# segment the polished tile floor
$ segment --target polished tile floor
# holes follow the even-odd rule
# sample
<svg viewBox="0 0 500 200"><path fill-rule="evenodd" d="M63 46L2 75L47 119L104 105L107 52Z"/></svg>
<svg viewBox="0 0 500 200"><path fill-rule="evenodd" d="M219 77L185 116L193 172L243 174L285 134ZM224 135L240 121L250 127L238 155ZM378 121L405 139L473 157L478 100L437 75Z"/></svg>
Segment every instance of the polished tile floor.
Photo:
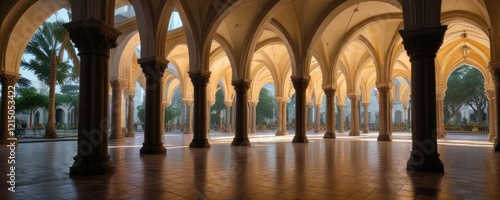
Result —
<svg viewBox="0 0 500 200"><path fill-rule="evenodd" d="M230 147L232 135L221 133L210 133L211 149L192 149L187 147L192 136L179 133L167 133L164 138L167 155L140 155L139 152L144 136L139 132L135 138L126 138L125 143L110 142L109 152L117 171L112 175L69 177L69 168L73 162L73 157L76 153L76 141L19 143L16 154L16 193L7 192L6 176L2 175L3 190L0 194L0 199L133 199L255 199L263 200L272 199L500 199L500 153L493 152L492 143L485 141L487 135L468 135L450 134L446 140L440 140L438 148L445 167L445 174L407 172L406 165L411 146L409 133L393 133L394 142L376 142L377 133L366 134L360 137L348 137L347 133L339 134L336 140L322 140L322 134L308 133L310 144L291 144L292 135L276 137L270 132L251 135L252 147ZM0 147L0 156L5 159L0 168L3 174L8 173L6 162L9 152L5 147Z"/></svg>

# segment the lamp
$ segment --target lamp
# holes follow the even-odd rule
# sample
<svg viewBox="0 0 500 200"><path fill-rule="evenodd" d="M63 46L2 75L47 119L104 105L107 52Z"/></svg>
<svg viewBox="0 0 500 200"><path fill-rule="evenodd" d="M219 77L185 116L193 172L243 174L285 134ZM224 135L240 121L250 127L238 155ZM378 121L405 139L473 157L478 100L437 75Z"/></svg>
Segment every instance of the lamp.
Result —
<svg viewBox="0 0 500 200"><path fill-rule="evenodd" d="M471 48L467 46L467 39L466 39L468 35L467 34L465 30L464 31L461 35L461 36L464 40L464 44L461 49L460 52L461 50L462 55L464 60L468 57L470 49Z"/></svg>

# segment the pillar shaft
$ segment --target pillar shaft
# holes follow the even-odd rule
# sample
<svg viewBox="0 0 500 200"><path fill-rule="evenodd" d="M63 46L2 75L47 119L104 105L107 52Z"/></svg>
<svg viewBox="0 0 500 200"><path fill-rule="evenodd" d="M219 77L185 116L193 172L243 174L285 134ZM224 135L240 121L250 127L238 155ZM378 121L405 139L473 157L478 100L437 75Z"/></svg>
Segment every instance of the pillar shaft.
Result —
<svg viewBox="0 0 500 200"><path fill-rule="evenodd" d="M321 128L320 129L321 124L320 120L321 116L320 110L321 106L321 104L315 106L316 110L315 109L316 113L315 120L316 125L316 129L315 131L316 133L320 132Z"/></svg>
<svg viewBox="0 0 500 200"><path fill-rule="evenodd" d="M181 111L180 115L181 114L179 122L180 124L180 130L181 132L184 131L185 114L186 110L185 112L185 106L183 103L181 106Z"/></svg>
<svg viewBox="0 0 500 200"><path fill-rule="evenodd" d="M306 134L307 130L307 126L306 121L307 123L306 112L306 90L309 84L310 77L302 77L292 77L292 81L296 92L296 106L295 121L296 125L295 130L295 135L292 141L294 143L307 143L308 141Z"/></svg>
<svg viewBox="0 0 500 200"><path fill-rule="evenodd" d="M436 106L437 130L437 138L440 139L445 138L446 136L446 134L444 122L444 103L445 93L444 89L440 88L438 88L436 92Z"/></svg>
<svg viewBox="0 0 500 200"><path fill-rule="evenodd" d="M192 141L189 146L193 148L206 148L210 147L207 137L207 131L209 127L208 121L210 117L208 114L207 87L209 80L211 72L207 71L199 71L195 72L188 72L194 87L194 108L193 112L195 113L193 120L193 124L197 124L193 128L193 137Z"/></svg>
<svg viewBox="0 0 500 200"><path fill-rule="evenodd" d="M250 81L246 80L236 80L232 82L236 92L236 108L235 127L234 126L235 133L235 137L230 145L235 146L251 146L248 136L248 125L247 121L248 115L248 107L247 105L248 101L247 92L250 87Z"/></svg>
<svg viewBox="0 0 500 200"><path fill-rule="evenodd" d="M78 49L80 58L80 86L78 128L78 135L77 154L74 158L75 161L70 169L70 175L93 175L114 172L114 168L111 162L108 152L109 105L108 101L109 91L109 61L108 63L110 49L116 47L116 39L121 33L108 24L93 18L89 18L84 20L73 21L64 25L68 31L72 41Z"/></svg>
<svg viewBox="0 0 500 200"><path fill-rule="evenodd" d="M226 104L226 113L225 117L226 115L225 131L228 132L232 132L231 120L231 116L232 102Z"/></svg>
<svg viewBox="0 0 500 200"><path fill-rule="evenodd" d="M441 26L432 28L410 29L399 31L403 38L405 48L410 58L412 81L411 87L412 113L412 149L410 158L407 164L407 169L410 170L430 172L444 172L444 168L438 154L436 128L437 130L436 109L436 87L435 62L436 52L440 49L447 26ZM438 21L440 16L434 16Z"/></svg>
<svg viewBox="0 0 500 200"><path fill-rule="evenodd" d="M109 137L110 140L114 140L123 141L125 137L124 133L122 131L122 126L121 122L122 114L122 108L123 90L126 86L126 81L122 80L116 80L111 82L112 92L112 110L111 112L112 114L111 133Z"/></svg>
<svg viewBox="0 0 500 200"><path fill-rule="evenodd" d="M277 129L276 136L280 136L284 135L282 133L282 119L283 115L282 110L283 109L282 105L282 103L283 105L282 100L277 98L276 100L278 105L277 106Z"/></svg>
<svg viewBox="0 0 500 200"><path fill-rule="evenodd" d="M11 107L15 104L14 98L15 92L15 85L19 79L19 75L2 74L0 77L0 81L2 84L1 108L0 121L0 144L9 144L8 138L12 138L16 135L14 133L15 127L15 120L12 120L16 110ZM10 114L9 115L9 110L12 110Z"/></svg>
<svg viewBox="0 0 500 200"><path fill-rule="evenodd" d="M360 121L359 104L358 102L359 98L359 94L350 94L348 96L351 101L351 130L349 134L349 136L359 136L360 134Z"/></svg>
<svg viewBox="0 0 500 200"><path fill-rule="evenodd" d="M127 137L135 137L134 124L134 95L129 95L128 98L128 118L128 128Z"/></svg>
<svg viewBox="0 0 500 200"><path fill-rule="evenodd" d="M490 62L490 68L492 72L494 80L495 95L494 100L495 118L494 116L495 126L495 132L496 134L500 133L500 125L499 127L500 121L500 117L498 117L498 113L500 112L500 99L498 96L500 93L500 61L495 61L497 62ZM497 134L494 140L494 149L496 152L500 152L500 136L499 138Z"/></svg>
<svg viewBox="0 0 500 200"><path fill-rule="evenodd" d="M489 124L490 128L488 139L490 141L494 141L495 137L497 136L496 129L496 117L497 117L495 113L495 91L493 90L487 90L486 92L488 99L489 104L488 105L489 109L488 107Z"/></svg>
<svg viewBox="0 0 500 200"><path fill-rule="evenodd" d="M370 104L371 103L362 103L362 104L364 111L364 129L363 133L367 133L371 132L369 130L369 115L368 108Z"/></svg>
<svg viewBox="0 0 500 200"><path fill-rule="evenodd" d="M392 114L390 106L390 98L392 83L384 83L386 84L381 84L377 85L377 89L379 93L379 132L378 141L390 141L392 140L391 131L392 127L391 122L391 116Z"/></svg>
<svg viewBox="0 0 500 200"><path fill-rule="evenodd" d="M327 129L325 134L323 138L336 138L335 128L336 120L336 116L335 112L334 101L336 89L330 88L326 88L328 89L324 89L324 91L326 95L326 125L327 125L326 129Z"/></svg>
<svg viewBox="0 0 500 200"><path fill-rule="evenodd" d="M281 129L282 135L288 135L287 128L287 101L284 100L282 103L282 118L280 119L281 121Z"/></svg>
<svg viewBox="0 0 500 200"><path fill-rule="evenodd" d="M138 60L146 77L146 89L145 112L144 137L144 142L140 152L142 154L161 154L166 152L162 139L164 132L164 112L162 102L162 91L164 71L168 64L168 61L159 57L151 57L149 58L142 58Z"/></svg>
<svg viewBox="0 0 500 200"><path fill-rule="evenodd" d="M186 134L190 134L194 133L192 131L192 109L191 105L192 101L184 101L184 103L186 107L186 129L184 133Z"/></svg>
<svg viewBox="0 0 500 200"><path fill-rule="evenodd" d="M344 128L345 122L345 118L344 113L345 105L336 105L338 106L339 116L340 120L339 118L339 133L344 133L345 131L345 126Z"/></svg>
<svg viewBox="0 0 500 200"><path fill-rule="evenodd" d="M256 124L257 126L256 117L256 107L257 103L255 102L249 102L250 110L250 125L251 133L256 133L257 131Z"/></svg>

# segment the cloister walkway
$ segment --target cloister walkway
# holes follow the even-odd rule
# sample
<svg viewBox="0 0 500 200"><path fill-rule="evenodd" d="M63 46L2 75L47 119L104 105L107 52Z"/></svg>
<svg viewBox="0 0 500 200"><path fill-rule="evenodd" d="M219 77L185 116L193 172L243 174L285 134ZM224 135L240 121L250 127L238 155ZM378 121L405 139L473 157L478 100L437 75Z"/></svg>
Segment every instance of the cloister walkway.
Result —
<svg viewBox="0 0 500 200"><path fill-rule="evenodd" d="M410 133L393 133L393 142L376 142L377 134L373 133L351 138L345 133L338 134L337 139L331 140L322 139L323 134L308 133L309 144L291 144L293 134L277 137L271 132L250 135L251 147L231 147L232 134L213 132L209 133L211 149L195 149L187 147L193 135L185 135L178 132L168 133L163 137L168 154L152 155L142 155L138 153L142 146L143 134L139 132L135 138L126 138L125 142L109 142L109 152L116 170L115 174L96 176L69 176L69 168L74 162L73 158L76 154L76 141L64 141L19 143L16 154L16 193L6 192L0 193L0 199L392 199L409 199L429 197L444 199L500 199L500 155L494 153L491 143L484 140L487 136L483 134L474 135L450 134L447 140L439 140L438 148L445 167L445 174L439 174L410 172L405 169L411 148ZM7 148L0 148L0 157L7 158L9 152ZM1 172L7 171L2 164Z"/></svg>

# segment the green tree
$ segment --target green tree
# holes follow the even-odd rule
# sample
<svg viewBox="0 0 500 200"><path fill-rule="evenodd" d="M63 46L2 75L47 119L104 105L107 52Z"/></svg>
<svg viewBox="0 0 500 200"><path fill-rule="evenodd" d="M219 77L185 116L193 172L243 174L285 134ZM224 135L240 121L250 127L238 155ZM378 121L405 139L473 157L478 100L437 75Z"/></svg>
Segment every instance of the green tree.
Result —
<svg viewBox="0 0 500 200"><path fill-rule="evenodd" d="M49 104L48 109L49 113L46 132L44 137L57 137L55 129L55 89L56 83L61 84L70 81L69 79L72 67L79 68L79 61L75 49L70 41L69 34L63 26L64 21L56 21L54 22L44 22L40 28L35 33L25 49L25 53L34 57L27 61L23 59L21 62L21 66L27 70L31 71L43 82L49 86ZM64 61L65 56L66 57L70 58ZM69 60L73 62L71 66Z"/></svg>
<svg viewBox="0 0 500 200"><path fill-rule="evenodd" d="M262 88L259 94L259 101L256 108L257 116L256 115L258 124L262 124L264 123L266 119L270 119L274 117L277 106L276 100L269 90L265 88Z"/></svg>
<svg viewBox="0 0 500 200"><path fill-rule="evenodd" d="M138 106L137 109L137 116L142 123L144 123L145 119L145 110L144 106L140 105L142 106Z"/></svg>
<svg viewBox="0 0 500 200"><path fill-rule="evenodd" d="M23 88L19 90L19 97L15 99L16 109L17 112L26 111L30 112L29 113L30 117L29 125L33 124L32 120L32 116L34 111L39 108L45 108L48 106L48 102L49 100L47 96L39 93L37 91L34 87L30 87L28 88Z"/></svg>
<svg viewBox="0 0 500 200"><path fill-rule="evenodd" d="M216 100L213 106L211 107L210 111L210 120L211 124L220 124L220 112L225 109L224 98L224 93L219 89L216 93Z"/></svg>
<svg viewBox="0 0 500 200"><path fill-rule="evenodd" d="M470 106L473 110L476 118L475 121L478 122L484 122L483 116L483 112L487 105L487 99L485 94L484 85L485 81L483 76L480 71L470 66L465 65L460 67L451 74L448 80L446 94L444 101L445 108L450 112L451 117L455 116L456 112L463 106L466 105Z"/></svg>
<svg viewBox="0 0 500 200"><path fill-rule="evenodd" d="M31 87L31 80L28 79L24 77L20 77L17 83L17 86L20 88L27 88Z"/></svg>

